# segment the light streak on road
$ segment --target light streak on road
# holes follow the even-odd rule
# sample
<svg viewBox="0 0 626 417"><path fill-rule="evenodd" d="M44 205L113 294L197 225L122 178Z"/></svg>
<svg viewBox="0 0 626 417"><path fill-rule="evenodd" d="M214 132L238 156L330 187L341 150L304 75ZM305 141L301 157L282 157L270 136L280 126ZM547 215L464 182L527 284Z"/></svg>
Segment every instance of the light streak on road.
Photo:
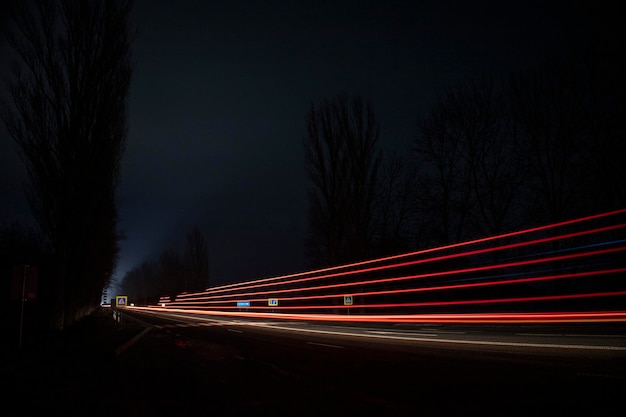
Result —
<svg viewBox="0 0 626 417"><path fill-rule="evenodd" d="M332 343L326 343L307 341L306 344L337 348L344 348L337 343L343 338L352 338L409 342L426 342L466 346L474 345L479 346L555 349L626 352L626 345L619 345L604 343L574 343L570 340L566 343L557 343L540 340L563 336L558 334L539 333L526 335L522 334L515 334L515 336L531 336L534 341L530 342L518 337L511 340L506 340L502 336L486 335L469 335L465 332L455 332L436 329L427 333L419 331L387 331L353 327L321 327L313 328L308 326L291 325L281 320L290 318L297 320L303 320L302 314L294 318L284 314L276 314L272 317L281 321L271 322L255 321L247 320L243 321L233 320L224 322L221 327L230 326L258 328L274 331L283 331L295 333L329 336L336 342ZM203 310L196 312L197 316L190 316L186 310L183 314L170 313L170 310L164 311L156 311L158 317L170 315L181 320L193 320L199 322L207 320L212 324L221 320L202 316L210 313ZM482 323L493 322L481 320L488 317L501 315L466 315L474 318L467 321L459 321L459 315L453 315L452 321L442 321L448 323ZM554 313L552 319L557 316L568 321L569 316L577 316L577 323L582 317L574 313ZM524 315L508 315L508 320L515 319L516 323L525 323ZM585 315L588 319L601 317L602 313L590 313ZM535 314L532 321L545 318L546 314ZM264 318L264 314L251 314L246 317ZM241 330L226 328L230 332L242 334ZM587 335L595 339L598 335ZM217 316L221 316L220 312L214 312ZM622 320L626 320L626 315L622 315ZM572 335L580 338L585 335ZM616 337L609 335L599 335L608 337ZM150 308L141 310L149 312ZM447 315L436 315L442 317Z"/></svg>
<svg viewBox="0 0 626 417"><path fill-rule="evenodd" d="M146 311L164 311L198 315L208 317L288 320L292 321L398 323L535 323L626 322L626 273L624 235L626 209L610 212L465 242L349 264L210 288L202 292L180 294L173 299L162 297L158 306L128 307ZM612 221L612 224L587 224L593 221ZM504 240L512 238L523 239L519 241ZM576 226L584 229L571 230Z"/></svg>
<svg viewBox="0 0 626 417"><path fill-rule="evenodd" d="M200 316L231 317L258 319L289 320L331 322L341 322L406 323L553 323L600 322L626 322L626 311L557 312L517 313L460 313L438 314L370 314L352 315L318 314L302 313L298 314L261 312L231 312L215 310L195 309L186 309L150 307L125 307L132 310L158 313L169 312L184 314L192 314Z"/></svg>
<svg viewBox="0 0 626 417"><path fill-rule="evenodd" d="M556 228L585 222L626 213L626 208L605 213L598 214L552 224L478 239L402 254L337 266L281 276L261 279L213 287L201 292L184 294L185 297L190 297L198 295L206 295L233 289L241 289L240 287L255 288L261 283L269 283L301 276L312 275L378 263L444 251L463 247L491 242L497 240L544 231ZM610 226L610 228L623 228L624 224ZM368 269L362 269L359 271L371 271L372 267ZM590 231L585 231L581 232L586 234Z"/></svg>
<svg viewBox="0 0 626 417"><path fill-rule="evenodd" d="M470 251L399 263L344 272L286 281L280 281L280 285L294 284L358 274L377 272L428 263L478 255L498 251L549 242L568 238L579 237L583 235L602 232L626 227L626 223L612 226L552 237L537 239L531 241L505 245L489 248ZM613 252L616 249L607 249L605 253L601 250L586 252L582 254L574 254L548 257L535 260L513 262L502 265L492 265L485 269L492 269L538 263L569 259L581 256L590 256ZM293 290L270 290L264 291L209 296L215 292L207 291L204 297L192 297L188 294L181 295L180 300L191 301L222 298L243 297L274 293L293 292ZM338 288L337 287L389 282L389 280L371 280L341 284L319 285L302 289L300 291L316 289ZM274 286L278 284L271 282L260 284L243 286L237 290ZM417 276L398 277L394 280L402 280L418 278ZM472 269L467 271L447 271L448 274L463 272L472 272ZM618 251L626 248L617 248Z"/></svg>
<svg viewBox="0 0 626 417"><path fill-rule="evenodd" d="M605 250L573 255L566 255L538 260L495 265L432 273L381 279L311 287L229 295L229 297L236 297L236 301L242 300L264 302L266 298L249 299L250 296L273 294L281 294L325 289L340 288L396 282L422 278L437 277L474 272L480 272L534 264L540 262L546 262L569 259L578 257L626 251L626 247L621 247ZM555 275L507 280L491 281L479 283L450 285L435 287L428 287L381 291L357 292L352 295L356 296L396 294L405 293L468 288L536 282L569 278L576 278L597 275L605 275L626 272L626 267L606 270L581 272L568 274ZM336 298L337 294L294 297L281 297L282 301L293 300L305 300L329 298ZM195 302L185 300L170 304L177 306L224 303L224 301L206 300ZM313 308L312 305L300 308Z"/></svg>

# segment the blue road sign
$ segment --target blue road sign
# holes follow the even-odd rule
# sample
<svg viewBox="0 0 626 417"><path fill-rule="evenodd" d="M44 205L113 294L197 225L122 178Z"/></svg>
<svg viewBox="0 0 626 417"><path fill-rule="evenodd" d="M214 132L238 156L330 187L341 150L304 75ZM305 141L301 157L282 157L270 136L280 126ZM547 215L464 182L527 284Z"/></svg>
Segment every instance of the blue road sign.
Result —
<svg viewBox="0 0 626 417"><path fill-rule="evenodd" d="M348 295L344 296L344 305L353 305L353 297L351 295Z"/></svg>
<svg viewBox="0 0 626 417"><path fill-rule="evenodd" d="M237 307L248 307L250 306L250 302L248 301L238 301L237 303Z"/></svg>
<svg viewBox="0 0 626 417"><path fill-rule="evenodd" d="M278 306L278 299L273 298L269 298L271 299L268 299L268 306Z"/></svg>

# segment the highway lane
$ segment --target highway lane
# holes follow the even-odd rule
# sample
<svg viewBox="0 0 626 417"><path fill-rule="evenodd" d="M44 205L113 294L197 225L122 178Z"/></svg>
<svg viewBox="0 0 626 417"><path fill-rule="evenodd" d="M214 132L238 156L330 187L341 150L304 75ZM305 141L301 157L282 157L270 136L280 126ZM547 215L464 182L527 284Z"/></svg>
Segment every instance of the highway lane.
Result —
<svg viewBox="0 0 626 417"><path fill-rule="evenodd" d="M626 356L626 325L622 323L576 323L554 324L452 324L408 323L386 324L325 323L306 321L249 319L219 317L163 311L143 311L132 310L133 315L138 313L157 321L156 327L161 328L189 326L227 326L259 331L287 332L317 338L356 338L372 343L437 345L439 348L500 350L509 351L544 351L554 350L581 356L599 356L622 357Z"/></svg>
<svg viewBox="0 0 626 417"><path fill-rule="evenodd" d="M172 345L185 347L175 351L194 366L184 371L194 373L196 369L205 369L210 373L219 368L221 381L234 390L247 393L236 398L249 398L248 404L263 404L268 407L306 407L310 415L340 415L370 412L405 415L570 415L581 411L591 415L621 415L623 394L626 390L626 349L621 328L609 325L557 327L547 326L495 326L441 325L359 326L283 321L268 321L216 318L201 318L175 313L146 314L126 309L125 316L134 316L151 329L120 355L123 361L143 360L144 352L153 344L169 340ZM193 378L181 375L176 370L176 379ZM168 353L165 364L174 357ZM135 372L146 371L140 366ZM338 412L328 414L329 408Z"/></svg>

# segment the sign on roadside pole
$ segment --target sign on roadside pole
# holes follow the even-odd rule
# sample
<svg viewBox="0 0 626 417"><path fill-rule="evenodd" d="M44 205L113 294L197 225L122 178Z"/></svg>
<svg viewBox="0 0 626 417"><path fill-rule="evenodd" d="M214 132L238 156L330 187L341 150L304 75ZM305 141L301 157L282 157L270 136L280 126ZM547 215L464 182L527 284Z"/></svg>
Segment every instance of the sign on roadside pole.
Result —
<svg viewBox="0 0 626 417"><path fill-rule="evenodd" d="M126 307L128 304L128 296L116 296L116 307Z"/></svg>
<svg viewBox="0 0 626 417"><path fill-rule="evenodd" d="M270 298L269 300L268 298L268 306L274 307L278 306L278 299L274 298Z"/></svg>

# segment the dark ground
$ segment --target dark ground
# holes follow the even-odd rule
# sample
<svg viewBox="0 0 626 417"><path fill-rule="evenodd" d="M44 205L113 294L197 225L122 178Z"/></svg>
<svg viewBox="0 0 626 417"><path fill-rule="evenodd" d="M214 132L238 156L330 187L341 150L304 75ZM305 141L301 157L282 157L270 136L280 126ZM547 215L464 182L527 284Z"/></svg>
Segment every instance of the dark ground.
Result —
<svg viewBox="0 0 626 417"><path fill-rule="evenodd" d="M4 407L2 416L243 416L349 416L353 415L442 416L496 415L501 416L567 416L572 415L621 416L624 382L597 378L598 383L581 385L575 380L549 374L541 374L514 364L482 367L460 357L455 359L420 356L414 361L365 353L357 359L352 358L358 350L343 350L319 356L316 349L293 351L290 346L239 338L238 334L220 328L209 334L204 330L191 328L174 332L154 329L145 333L146 326L128 319L117 322L111 309L101 309L62 332L26 339L21 350L5 339L5 362L2 369ZM143 333L139 342L125 349L129 341ZM508 379L501 376L509 374L502 366L509 366L514 376ZM406 372L390 371L397 363Z"/></svg>
<svg viewBox="0 0 626 417"><path fill-rule="evenodd" d="M119 404L112 402L120 369L115 356L115 349L143 329L130 323L120 324L113 319L111 310L101 309L61 332L50 332L33 334L34 329L24 328L21 348L19 348L19 338L13 327L3 334L5 354L5 362L2 367L4 409L3 416L30 416L47 415L64 416L115 415L110 406Z"/></svg>

